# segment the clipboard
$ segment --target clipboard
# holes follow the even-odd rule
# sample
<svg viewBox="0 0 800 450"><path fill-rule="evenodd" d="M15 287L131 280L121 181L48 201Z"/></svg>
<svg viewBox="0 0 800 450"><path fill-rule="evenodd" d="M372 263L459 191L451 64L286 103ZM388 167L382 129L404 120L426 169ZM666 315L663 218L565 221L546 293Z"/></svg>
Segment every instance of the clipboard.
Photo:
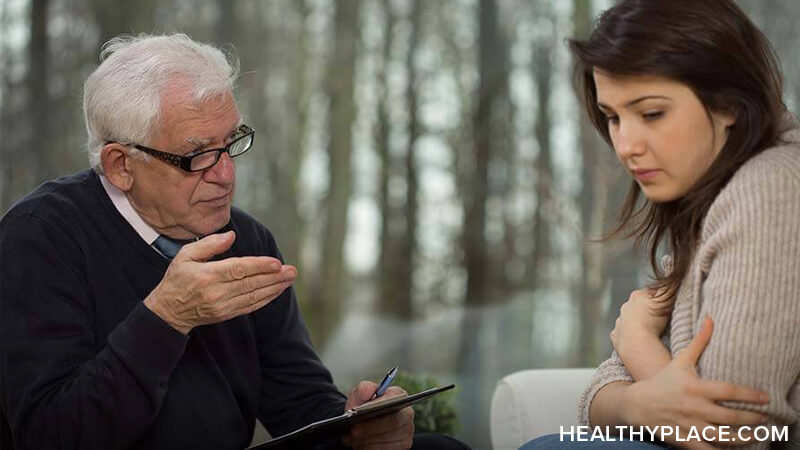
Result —
<svg viewBox="0 0 800 450"><path fill-rule="evenodd" d="M372 419L395 412L437 394L455 388L453 384L433 388L410 395L396 396L372 401L346 411L341 415L315 422L269 441L249 447L245 450L277 450L306 449L311 448L333 438L342 436L354 425Z"/></svg>

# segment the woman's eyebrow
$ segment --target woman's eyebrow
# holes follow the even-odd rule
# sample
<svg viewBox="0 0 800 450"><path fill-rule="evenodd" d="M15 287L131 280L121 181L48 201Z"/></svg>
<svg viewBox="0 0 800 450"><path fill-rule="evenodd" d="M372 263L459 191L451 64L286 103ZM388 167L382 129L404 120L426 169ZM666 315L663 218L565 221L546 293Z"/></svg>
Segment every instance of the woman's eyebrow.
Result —
<svg viewBox="0 0 800 450"><path fill-rule="evenodd" d="M659 95L647 95L645 96L639 97L630 101L624 105L625 108L629 108L643 101L651 99L659 99L663 100L672 101L670 97ZM597 104L599 108L607 110L612 110L614 109L599 101L598 100Z"/></svg>

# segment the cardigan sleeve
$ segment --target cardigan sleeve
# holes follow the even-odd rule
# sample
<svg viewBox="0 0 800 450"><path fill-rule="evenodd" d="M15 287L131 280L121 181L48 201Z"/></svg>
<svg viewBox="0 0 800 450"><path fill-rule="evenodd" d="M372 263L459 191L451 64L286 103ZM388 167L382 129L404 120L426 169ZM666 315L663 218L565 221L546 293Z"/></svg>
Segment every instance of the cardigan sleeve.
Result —
<svg viewBox="0 0 800 450"><path fill-rule="evenodd" d="M589 414L591 403L599 390L611 383L620 381L633 382L634 380L615 351L612 351L612 355L606 360L599 365L590 383L584 390L579 400L578 409L578 423L581 425L590 425Z"/></svg>
<svg viewBox="0 0 800 450"><path fill-rule="evenodd" d="M710 315L715 325L712 337L698 364L699 374L706 379L720 380L748 386L769 392L770 403L763 407L740 403L726 406L769 413L773 424L788 425L797 422L798 413L789 402L789 395L800 373L800 276L797 271L800 266L800 171L795 157L777 151L774 158L754 160L745 170L741 170L720 195L717 211L710 211L704 229L703 244L696 255L699 259L698 290L693 296L696 300L694 330L698 329L705 317ZM765 448L769 443L758 443L752 448Z"/></svg>
<svg viewBox="0 0 800 450"><path fill-rule="evenodd" d="M579 400L578 407L578 423L581 425L590 425L589 414L591 403L599 390L608 384L620 381L631 382L635 381L619 357L616 351L612 351L611 356L598 367L590 383L584 390ZM664 255L660 261L663 271L670 272L673 267L673 263L671 255ZM669 331L668 326L660 338L666 349L670 348Z"/></svg>

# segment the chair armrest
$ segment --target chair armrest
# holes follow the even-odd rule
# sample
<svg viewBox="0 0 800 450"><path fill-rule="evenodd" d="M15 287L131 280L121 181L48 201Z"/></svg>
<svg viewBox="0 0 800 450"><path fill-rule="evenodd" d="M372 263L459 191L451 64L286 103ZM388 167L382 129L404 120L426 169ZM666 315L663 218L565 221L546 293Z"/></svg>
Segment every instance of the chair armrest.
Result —
<svg viewBox="0 0 800 450"><path fill-rule="evenodd" d="M527 370L513 373L501 379L496 385L491 404L491 440L494 449L515 449L527 442L541 435L559 432L561 426L577 425L577 404L580 396L595 372L595 368L580 368L578 369L543 369Z"/></svg>

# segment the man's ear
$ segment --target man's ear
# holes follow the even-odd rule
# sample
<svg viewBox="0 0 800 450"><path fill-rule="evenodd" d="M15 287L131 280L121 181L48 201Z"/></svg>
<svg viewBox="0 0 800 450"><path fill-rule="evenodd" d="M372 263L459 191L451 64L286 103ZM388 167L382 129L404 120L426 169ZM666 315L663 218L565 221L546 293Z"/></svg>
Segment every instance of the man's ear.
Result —
<svg viewBox="0 0 800 450"><path fill-rule="evenodd" d="M128 149L124 146L118 143L109 143L102 148L100 155L105 177L116 187L125 193L133 187L133 178L130 166L129 158L130 158Z"/></svg>

